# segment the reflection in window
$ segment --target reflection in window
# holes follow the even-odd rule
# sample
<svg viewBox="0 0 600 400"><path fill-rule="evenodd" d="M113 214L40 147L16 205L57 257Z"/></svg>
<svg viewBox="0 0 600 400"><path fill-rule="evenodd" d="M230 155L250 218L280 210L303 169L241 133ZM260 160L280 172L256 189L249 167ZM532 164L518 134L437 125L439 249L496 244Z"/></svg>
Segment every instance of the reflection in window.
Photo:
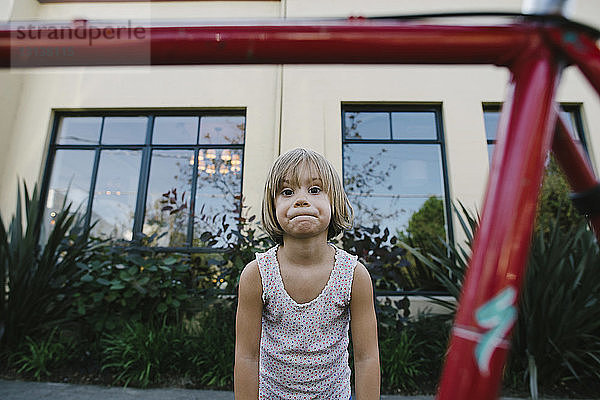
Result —
<svg viewBox="0 0 600 400"><path fill-rule="evenodd" d="M197 135L199 119L196 117L161 116L155 118L154 121L153 144L195 144Z"/></svg>
<svg viewBox="0 0 600 400"><path fill-rule="evenodd" d="M225 216L225 222L231 226L235 225L234 217L238 214L239 200L241 196L241 185L236 183L241 180L241 166L243 154L241 150L226 149L220 150L207 149L206 151L200 150L198 157L198 176L195 203L195 215L199 216L194 221L194 237L197 242L204 231L215 232L222 224L222 217L213 220L212 216ZM220 244L224 244L222 237Z"/></svg>
<svg viewBox="0 0 600 400"><path fill-rule="evenodd" d="M382 228L388 227L392 234L399 235L408 229L411 217L431 198L437 199L445 205L445 181L443 167L443 150L437 126L438 115L435 109L412 110L404 111L400 108L384 112L378 110L361 112L354 111L356 105L344 112L344 121L352 124L343 126L345 134L343 149L344 185L355 211L355 225L360 226L378 225ZM364 120L371 121L366 130L361 127ZM445 226L443 214L442 219L435 223ZM375 119L379 120L378 124L372 123Z"/></svg>
<svg viewBox="0 0 600 400"><path fill-rule="evenodd" d="M201 120L199 140L199 144L243 144L245 127L245 117L236 116L220 116L218 117L203 117Z"/></svg>
<svg viewBox="0 0 600 400"><path fill-rule="evenodd" d="M483 110L485 129L487 142L489 163L491 164L497 138L497 133L501 110L501 104L495 104L493 105L484 105ZM583 131L581 117L578 106L561 104L560 114L566 122L575 141L585 152L586 146Z"/></svg>
<svg viewBox="0 0 600 400"><path fill-rule="evenodd" d="M447 193L447 181L445 169L445 158L440 119L442 114L437 107L369 106L348 105L344 107L343 170L344 186L355 212L355 227L372 228L375 224L383 231L386 227L392 235L427 254L434 251L440 240L452 240ZM403 282L375 283L378 289L394 289L436 291L440 290L440 286L428 270L417 259L409 258L410 269L398 272Z"/></svg>
<svg viewBox="0 0 600 400"><path fill-rule="evenodd" d="M200 236L207 231L215 233L224 221L233 226L240 215L243 152L245 131L245 116L240 111L198 112L122 112L85 114L72 112L58 114L50 158L55 160L46 173L47 187L47 204L44 224L49 228L53 217L65 197L86 212L88 224L97 223L91 233L95 236L129 240L145 235L154 238L154 245L173 248L178 247L203 246Z"/></svg>
<svg viewBox="0 0 600 400"><path fill-rule="evenodd" d="M353 112L349 111L344 113L344 137L347 139L389 139L391 135L390 126L390 116L389 112L379 112L375 111L367 112Z"/></svg>
<svg viewBox="0 0 600 400"><path fill-rule="evenodd" d="M102 118L98 117L81 117L77 118L69 117L65 117L60 120L58 132L57 144L88 145L98 144L99 140L102 122Z"/></svg>
<svg viewBox="0 0 600 400"><path fill-rule="evenodd" d="M194 150L154 150L152 154L151 166L147 194L145 220L143 228L143 233L148 236L157 235L157 244L166 247L181 247L186 245L189 220L188 215L190 191L194 170Z"/></svg>
<svg viewBox="0 0 600 400"><path fill-rule="evenodd" d="M104 120L104 124L102 132L102 144L143 144L146 136L147 122L147 117L106 117Z"/></svg>
<svg viewBox="0 0 600 400"><path fill-rule="evenodd" d="M92 221L96 222L92 234L100 237L133 240L133 222L135 209L140 168L141 151L117 150L102 150L97 173L97 179L94 192L92 212Z"/></svg>
<svg viewBox="0 0 600 400"><path fill-rule="evenodd" d="M51 175L49 189L46 200L46 205L42 225L42 237L46 237L52 228L55 222L55 218L62 207L63 203L67 204L72 203L71 211L77 211L84 214L87 206L94 161L94 152L90 150L57 150L54 159L54 167Z"/></svg>

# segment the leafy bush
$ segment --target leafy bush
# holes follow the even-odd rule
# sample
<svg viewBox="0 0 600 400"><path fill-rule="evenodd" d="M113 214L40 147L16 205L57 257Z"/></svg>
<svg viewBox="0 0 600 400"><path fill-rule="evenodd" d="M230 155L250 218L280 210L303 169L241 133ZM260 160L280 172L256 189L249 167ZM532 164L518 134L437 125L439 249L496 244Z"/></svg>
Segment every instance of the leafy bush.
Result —
<svg viewBox="0 0 600 400"><path fill-rule="evenodd" d="M228 294L235 294L239 281L239 277L246 264L253 260L256 252L263 252L273 246L274 242L265 234L260 231L254 222L257 216L240 217L235 227L226 223L225 219L222 220L222 226L214 232L205 232L203 236L209 244L215 244L220 236L229 240L220 253L211 254L205 261L204 265L207 269L202 271L202 275L212 278L214 285L203 285L205 298L216 298L221 295ZM233 236L234 240L230 240Z"/></svg>
<svg viewBox="0 0 600 400"><path fill-rule="evenodd" d="M356 254L369 270L375 283L375 288L379 290L409 290L415 287L417 277L414 272L410 263L406 257L407 253L405 249L398 246L396 246L397 238L391 235L387 228L382 232L378 226L374 226L370 228L366 227L358 227L345 232L341 239L341 247L352 254Z"/></svg>
<svg viewBox="0 0 600 400"><path fill-rule="evenodd" d="M64 204L55 219L53 228L43 243L38 243L42 213L41 197L36 185L31 196L23 182L23 198L18 187L16 211L7 230L0 218L0 350L17 349L26 337L34 338L48 332L56 326L71 319L71 310L75 292L74 283L78 281L82 273L79 262L91 248L87 236L88 230L83 227L83 221L78 218L77 212L72 212L71 205ZM23 201L25 216L23 212L22 203Z"/></svg>
<svg viewBox="0 0 600 400"><path fill-rule="evenodd" d="M137 321L159 324L163 321L177 321L193 301L193 293L189 292L193 286L191 279L191 267L186 257L179 255L164 255L141 251L119 246L107 246L91 254L87 266L81 266L84 272L72 286L76 290L74 306L83 321L95 332L113 331L120 327L120 321Z"/></svg>
<svg viewBox="0 0 600 400"><path fill-rule="evenodd" d="M101 341L103 370L113 371L115 383L143 387L168 383L174 377L182 378L196 387L231 390L233 386L233 359L235 339L235 302L233 297L214 301L196 316L177 325L170 325L164 322L159 325L139 322L128 322L119 330L102 335Z"/></svg>

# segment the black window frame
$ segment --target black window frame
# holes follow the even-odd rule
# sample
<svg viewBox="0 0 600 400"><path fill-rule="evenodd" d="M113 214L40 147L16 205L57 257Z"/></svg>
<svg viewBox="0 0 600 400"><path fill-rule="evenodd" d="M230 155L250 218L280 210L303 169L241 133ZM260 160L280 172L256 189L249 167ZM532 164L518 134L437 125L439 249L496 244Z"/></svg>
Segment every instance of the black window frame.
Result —
<svg viewBox="0 0 600 400"><path fill-rule="evenodd" d="M451 207L449 179L443 119L442 104L412 104L366 103L342 102L341 107L342 160L344 160L344 144L418 144L439 145L441 154L443 187L444 189L444 201L447 225L447 239L450 244L454 245L454 233ZM345 112L385 112L390 113L390 139L354 139L345 137ZM393 139L392 112L433 112L435 116L436 132L436 139ZM345 166L342 161L342 177L344 177L344 170Z"/></svg>
<svg viewBox="0 0 600 400"><path fill-rule="evenodd" d="M93 195L97 177L101 151L113 149L124 150L136 150L141 151L141 161L133 223L133 237L130 243L132 249L139 249L157 252L200 253L211 253L227 251L223 248L209 247L195 247L191 246L193 239L193 224L196 196L198 173L193 174L192 191L190 198L187 234L186 242L189 246L179 247L141 246L140 239L144 236L142 232L144 220L151 163L152 150L194 150L194 171L198 170L198 154L200 150L213 149L228 149L242 151L242 161L240 173L240 196L243 192L243 181L246 134L246 127L244 126L244 140L239 144L152 144L152 135L155 117L198 117L197 138L200 133L202 117L215 117L222 116L243 117L246 125L246 108L232 108L230 109L172 109L166 110L146 109L116 110L110 109L104 110L68 111L54 110L49 144L46 152L47 156L44 166L41 190L42 195L40 204L42 215L46 204L54 161L57 150L65 149L80 150L95 150L89 193L89 198L85 214L85 226L89 227L91 220L91 213L93 205ZM143 144L101 144L105 118L111 117L147 117L148 121L146 129L145 140ZM102 122L98 144L57 144L60 122L64 117L102 117ZM239 209L240 214L235 217L240 218L242 206Z"/></svg>

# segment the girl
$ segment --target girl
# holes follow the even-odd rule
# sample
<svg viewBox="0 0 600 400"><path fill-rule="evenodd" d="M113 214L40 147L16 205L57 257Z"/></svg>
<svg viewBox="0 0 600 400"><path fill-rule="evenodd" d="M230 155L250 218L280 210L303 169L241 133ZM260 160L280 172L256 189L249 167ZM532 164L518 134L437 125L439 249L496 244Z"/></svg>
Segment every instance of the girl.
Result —
<svg viewBox="0 0 600 400"><path fill-rule="evenodd" d="M311 150L296 149L280 156L272 166L265 186L262 211L263 226L278 245L263 253L256 253L256 259L245 267L240 277L236 329L234 383L236 400L253 399L318 399L347 400L351 398L350 373L348 362L349 326L352 331L355 372L355 388L357 400L379 399L380 376L376 321L370 275L357 258L327 242L351 226L353 213L339 177L331 164L321 155Z"/></svg>

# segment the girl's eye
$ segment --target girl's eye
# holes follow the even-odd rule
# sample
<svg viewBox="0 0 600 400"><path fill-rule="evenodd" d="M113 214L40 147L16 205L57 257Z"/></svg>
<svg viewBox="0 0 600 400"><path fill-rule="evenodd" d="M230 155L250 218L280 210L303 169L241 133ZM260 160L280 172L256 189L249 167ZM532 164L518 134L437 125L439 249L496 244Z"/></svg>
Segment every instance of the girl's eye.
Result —
<svg viewBox="0 0 600 400"><path fill-rule="evenodd" d="M323 190L320 187L316 186L309 188L309 193L314 194L318 194Z"/></svg>
<svg viewBox="0 0 600 400"><path fill-rule="evenodd" d="M282 195L285 196L289 196L293 195L293 190L289 189L283 189L281 192Z"/></svg>

